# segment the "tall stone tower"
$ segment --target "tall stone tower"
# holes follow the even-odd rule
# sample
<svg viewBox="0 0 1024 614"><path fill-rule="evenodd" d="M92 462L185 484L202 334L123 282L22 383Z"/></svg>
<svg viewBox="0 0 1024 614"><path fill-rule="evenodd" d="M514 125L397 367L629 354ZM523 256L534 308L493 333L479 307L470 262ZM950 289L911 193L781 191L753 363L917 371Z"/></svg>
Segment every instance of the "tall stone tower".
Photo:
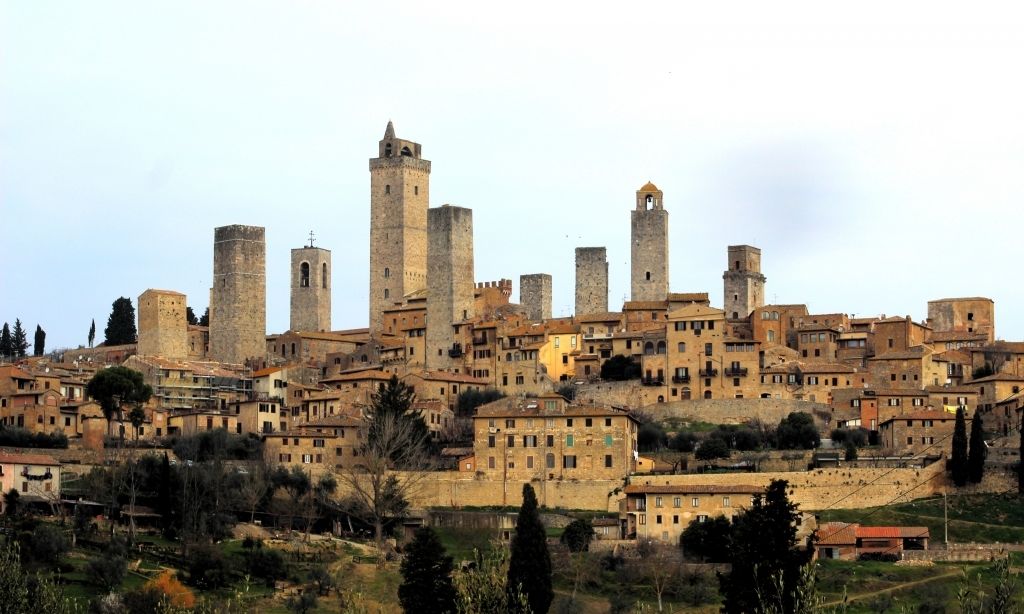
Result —
<svg viewBox="0 0 1024 614"><path fill-rule="evenodd" d="M526 315L529 320L544 320L552 318L552 278L550 274L539 273L520 275L520 302L526 311Z"/></svg>
<svg viewBox="0 0 1024 614"><path fill-rule="evenodd" d="M764 285L767 279L761 272L761 252L759 248L746 245L728 246L728 266L723 275L724 283L724 307L726 318L733 321L746 319L750 313L764 305Z"/></svg>
<svg viewBox="0 0 1024 614"><path fill-rule="evenodd" d="M608 265L605 247L578 247L575 251L576 266L575 311L575 316L606 312L608 311Z"/></svg>
<svg viewBox="0 0 1024 614"><path fill-rule="evenodd" d="M453 349L455 338L453 324L474 317L474 273L472 209L445 205L428 211L428 236L427 305L425 351L425 366L430 369L450 370L454 364L448 351Z"/></svg>
<svg viewBox="0 0 1024 614"><path fill-rule="evenodd" d="M322 332L331 330L331 251L313 246L312 237L309 246L291 250L291 282L290 327L291 331L315 331Z"/></svg>
<svg viewBox="0 0 1024 614"><path fill-rule="evenodd" d="M668 294L668 270L669 264L668 241L668 212L663 207L663 192L649 181L636 192L636 207L631 213L631 301L664 301Z"/></svg>
<svg viewBox="0 0 1024 614"><path fill-rule="evenodd" d="M266 301L265 228L256 226L233 225L215 228L213 287L210 300L210 359L221 362L240 364L251 358L264 358L266 354Z"/></svg>
<svg viewBox="0 0 1024 614"><path fill-rule="evenodd" d="M378 157L369 160L371 184L369 323L371 335L382 332L382 310L402 300L404 295L426 288L427 260L427 216L431 163L421 158L421 146L416 143L396 138L393 126L389 120L383 139L379 143Z"/></svg>
<svg viewBox="0 0 1024 614"><path fill-rule="evenodd" d="M186 296L182 293L166 290L148 289L138 297L138 353L143 356L158 356L175 359L182 359L188 356L187 338L188 336L186 311L187 305Z"/></svg>

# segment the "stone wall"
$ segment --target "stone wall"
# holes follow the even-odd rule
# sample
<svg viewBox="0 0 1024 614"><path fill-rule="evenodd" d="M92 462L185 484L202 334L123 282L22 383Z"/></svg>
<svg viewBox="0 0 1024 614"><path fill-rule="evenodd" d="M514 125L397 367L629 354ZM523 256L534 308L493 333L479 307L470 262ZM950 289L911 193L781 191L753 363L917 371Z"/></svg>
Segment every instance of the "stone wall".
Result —
<svg viewBox="0 0 1024 614"><path fill-rule="evenodd" d="M761 272L761 250L750 245L728 246L728 258L727 269L723 275L724 285L724 307L726 318L731 320L746 319L752 311L764 305L764 286L766 279Z"/></svg>
<svg viewBox="0 0 1024 614"><path fill-rule="evenodd" d="M331 330L331 273L332 267L330 250L313 247L305 247L291 250L291 280L290 331L322 332Z"/></svg>
<svg viewBox="0 0 1024 614"><path fill-rule="evenodd" d="M526 274L520 276L520 304L526 311L526 318L532 321L550 319L552 315L552 276L544 273Z"/></svg>
<svg viewBox="0 0 1024 614"><path fill-rule="evenodd" d="M210 303L210 357L219 362L240 364L251 358L264 358L266 354L266 301L265 228L256 226L233 225L215 228L213 284Z"/></svg>
<svg viewBox="0 0 1024 614"><path fill-rule="evenodd" d="M455 341L453 322L461 322L474 316L474 270L472 210L448 205L428 210L427 319L425 364L428 369L447 370L453 366L448 353Z"/></svg>
<svg viewBox="0 0 1024 614"><path fill-rule="evenodd" d="M138 297L138 336L137 353L144 356L161 356L167 358L183 359L189 355L187 321L186 313L187 301L184 294L175 291L148 289Z"/></svg>
<svg viewBox="0 0 1024 614"><path fill-rule="evenodd" d="M606 248L602 247L578 247L575 251L576 262L575 277L575 316L598 313L608 312L608 266Z"/></svg>

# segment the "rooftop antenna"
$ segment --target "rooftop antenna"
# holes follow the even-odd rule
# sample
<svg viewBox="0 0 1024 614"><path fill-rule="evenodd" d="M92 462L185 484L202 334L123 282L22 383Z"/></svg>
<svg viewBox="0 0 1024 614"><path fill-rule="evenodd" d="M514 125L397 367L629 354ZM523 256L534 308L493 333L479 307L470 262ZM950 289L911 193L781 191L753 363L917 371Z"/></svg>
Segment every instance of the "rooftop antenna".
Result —
<svg viewBox="0 0 1024 614"><path fill-rule="evenodd" d="M311 230L309 234L309 246L307 247L312 248L314 245L314 232Z"/></svg>

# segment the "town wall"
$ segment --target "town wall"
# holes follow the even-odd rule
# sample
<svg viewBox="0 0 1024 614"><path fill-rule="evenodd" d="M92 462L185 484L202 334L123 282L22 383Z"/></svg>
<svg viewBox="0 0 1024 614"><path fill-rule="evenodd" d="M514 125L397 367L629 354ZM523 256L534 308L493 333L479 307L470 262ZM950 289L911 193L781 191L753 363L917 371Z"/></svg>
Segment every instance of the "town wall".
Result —
<svg viewBox="0 0 1024 614"><path fill-rule="evenodd" d="M550 319L552 315L552 275L539 273L537 274L526 274L520 276L520 304L526 309L526 318L533 321Z"/></svg>
<svg viewBox="0 0 1024 614"><path fill-rule="evenodd" d="M266 303L265 228L255 226L232 225L215 228L213 286L211 290L210 315L210 357L217 362L240 364L251 358L264 358L266 354Z"/></svg>
<svg viewBox="0 0 1024 614"><path fill-rule="evenodd" d="M575 316L597 313L604 313L608 311L608 267L606 247L578 247L575 251L576 262L575 283Z"/></svg>

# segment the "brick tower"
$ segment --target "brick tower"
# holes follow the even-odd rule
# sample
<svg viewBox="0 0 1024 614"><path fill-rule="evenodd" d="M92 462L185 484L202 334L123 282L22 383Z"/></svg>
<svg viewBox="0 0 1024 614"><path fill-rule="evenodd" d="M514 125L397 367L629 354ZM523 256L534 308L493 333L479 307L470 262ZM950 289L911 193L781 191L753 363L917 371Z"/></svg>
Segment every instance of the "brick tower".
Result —
<svg viewBox="0 0 1024 614"><path fill-rule="evenodd" d="M251 358L263 359L266 354L266 292L265 259L265 228L256 226L232 225L215 229L213 285L210 298L210 359L221 362L240 364Z"/></svg>
<svg viewBox="0 0 1024 614"><path fill-rule="evenodd" d="M290 330L295 331L331 331L331 251L314 246L311 232L310 245L291 250L291 281Z"/></svg>
<svg viewBox="0 0 1024 614"><path fill-rule="evenodd" d="M724 285L724 307L726 318L733 321L746 319L750 313L764 305L764 285L767 279L761 272L761 252L759 248L746 245L728 246L728 269L723 273Z"/></svg>
<svg viewBox="0 0 1024 614"><path fill-rule="evenodd" d="M450 370L454 364L449 352L454 347L455 339L453 324L474 317L474 272L472 210L448 205L428 210L428 224L427 319L425 365L429 369Z"/></svg>
<svg viewBox="0 0 1024 614"><path fill-rule="evenodd" d="M520 304L526 311L526 317L530 320L543 320L552 318L552 276L548 274L528 274L520 276Z"/></svg>
<svg viewBox="0 0 1024 614"><path fill-rule="evenodd" d="M663 192L649 181L636 192L636 207L631 213L631 301L662 301L666 299L669 290L668 281L669 256L668 251L668 212L663 207Z"/></svg>
<svg viewBox="0 0 1024 614"><path fill-rule="evenodd" d="M608 312L608 265L605 247L578 247L575 251L576 264L575 297L575 316Z"/></svg>
<svg viewBox="0 0 1024 614"><path fill-rule="evenodd" d="M187 337L186 296L182 293L166 290L148 289L138 297L138 354L145 356L157 356L176 359L185 359L188 355Z"/></svg>
<svg viewBox="0 0 1024 614"><path fill-rule="evenodd" d="M405 295L425 288L427 269L427 216L431 163L421 158L421 146L416 143L396 138L393 126L389 120L383 139L379 143L378 157L369 160L371 184L369 322L371 335L382 332L382 310L402 300Z"/></svg>

